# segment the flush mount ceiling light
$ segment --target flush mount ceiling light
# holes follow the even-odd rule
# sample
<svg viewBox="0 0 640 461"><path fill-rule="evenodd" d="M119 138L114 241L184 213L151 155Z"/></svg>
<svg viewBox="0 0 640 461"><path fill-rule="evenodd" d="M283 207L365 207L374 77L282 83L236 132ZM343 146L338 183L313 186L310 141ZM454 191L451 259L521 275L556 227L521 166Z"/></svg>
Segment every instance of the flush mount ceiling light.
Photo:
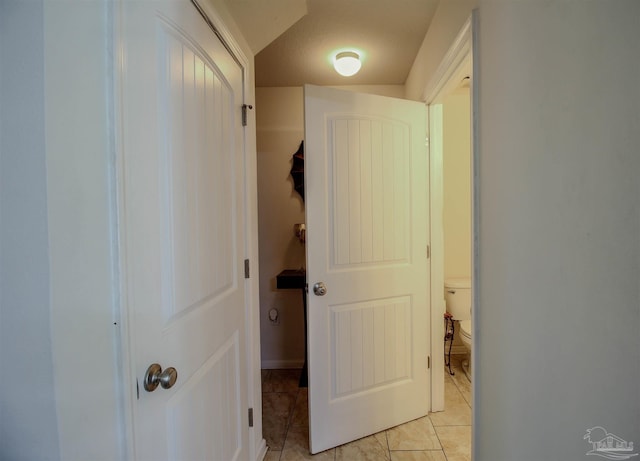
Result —
<svg viewBox="0 0 640 461"><path fill-rule="evenodd" d="M361 66L360 56L356 52L352 51L345 51L337 54L334 59L334 67L337 72L341 75L347 77L354 75L360 70Z"/></svg>

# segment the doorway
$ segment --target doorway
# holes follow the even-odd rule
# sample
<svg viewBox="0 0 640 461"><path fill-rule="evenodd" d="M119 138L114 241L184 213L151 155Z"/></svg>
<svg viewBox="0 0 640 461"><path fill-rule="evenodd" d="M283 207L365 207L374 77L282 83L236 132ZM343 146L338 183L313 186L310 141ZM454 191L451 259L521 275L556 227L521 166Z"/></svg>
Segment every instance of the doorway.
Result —
<svg viewBox="0 0 640 461"><path fill-rule="evenodd" d="M471 224L471 113L470 86L470 76L465 76L456 88L443 98L443 214L444 246L444 273L446 293L449 297L448 290L447 283L460 288L468 287L471 279L471 255L472 251ZM461 321L470 319L470 311L467 306L462 314L455 312L456 324L451 328L454 333L452 342L445 349L446 354L464 355L468 352L461 339Z"/></svg>
<svg viewBox="0 0 640 461"><path fill-rule="evenodd" d="M262 93L258 87L256 100L261 108L265 108L264 101L279 100L280 113L275 116L257 111L258 137L267 140L266 144L258 145L258 160L259 182L264 172L261 165L270 167L265 180L276 178L288 199L297 200L292 184L288 179L291 157L303 136L302 118L294 112L302 113L302 89L282 88L270 88ZM424 100L429 106L429 117L430 147L433 153L430 159L431 178L430 183L432 201L430 209L431 216L442 216L443 207L442 162L442 151L437 155L438 143L442 149L441 133L443 128L441 99L453 85L459 83L457 73L462 73L464 66L471 67L471 20L463 28L436 74L434 80L426 87ZM431 332L432 368L434 372L431 401L433 410L442 410L445 404L444 397L445 380L442 337L444 332L442 318L445 311L443 291L444 287L444 269L432 271L431 286L431 301L432 311ZM442 225L441 220L432 219L431 238L431 250L432 266L444 268L444 242ZM275 305L261 303L261 323L273 330L284 327L288 316L275 304L280 314L273 323L268 311ZM269 203L270 197L260 193L260 205L261 220L282 224L282 203L271 203L271 212L265 213L261 203ZM286 242L283 248L303 254L296 239L291 225L281 226L282 237ZM275 278L277 271L288 267L280 266L267 274L268 283L261 280L261 298L265 292L276 293ZM301 366L291 359L278 364L268 363L264 356L266 344L262 342L263 368L293 368ZM263 269L262 255L276 251L273 245L261 244L261 273ZM285 158L286 167L271 168L273 159L280 161ZM288 137L288 145L284 146L275 142L275 137ZM298 293L292 290L290 295L294 303L298 302ZM300 216L304 217L304 209L301 201L297 203ZM283 344L275 342L276 346L291 350ZM288 263L295 260L287 257L283 262ZM285 122L284 115L289 117Z"/></svg>
<svg viewBox="0 0 640 461"><path fill-rule="evenodd" d="M449 412L438 413L437 416L439 420L437 424L438 427L435 432L439 433L442 432L442 439L446 438L448 443L452 443L456 447L463 442L465 438L470 442L470 420L471 422L470 407L466 404L466 413L458 411L454 412L449 411ZM294 420L298 421L298 415L300 414L298 404L301 400L300 399L300 394L298 394L297 399L294 394L290 400L291 402L295 402L296 409L293 414L290 420ZM267 376L265 380L265 388L263 391L269 386L275 390L276 386L276 380L272 380L269 375L273 376L273 372L268 372ZM433 426L430 419L422 419L422 424L428 424L432 429ZM462 436L459 432L462 430L458 427L462 425L466 426L462 429L466 431L466 437ZM315 171L322 172L322 164L316 164L316 169L312 170ZM458 392L457 399L454 395L454 400L463 400L459 392L456 388L456 392ZM297 382L297 377L292 375L292 380L294 387ZM396 434L394 432L384 434L384 437L389 437L393 438L394 436L389 434ZM284 387L281 383L279 378L277 381L278 387L282 387L284 391ZM416 259L425 259L423 254L419 255L421 256L416 256ZM298 429L296 425L291 426L298 432L294 432L299 435ZM441 337L439 335L438 342L442 349ZM440 312L439 320L442 325L442 312ZM322 125L316 119L315 126ZM439 296L442 297L442 286L440 290ZM325 254L334 254L331 252L322 252ZM331 98L333 100L344 99L342 98ZM441 377L444 370L439 370ZM438 442L437 447L440 448L440 442ZM323 229L327 226L320 226L321 229ZM344 111L339 111L336 113L344 113ZM426 186L427 181L423 181L423 183ZM289 443L287 442L281 446L285 446ZM421 280L425 280L429 277L425 277ZM265 430L268 426L265 422ZM426 449L434 450L435 448L428 448ZM305 446L305 453L308 449ZM333 284L328 284L332 287L333 287ZM319 240L323 241L326 239L321 239ZM424 388L426 393L426 385ZM418 449L418 447L414 447L412 448ZM313 380L314 384L317 381ZM426 170L426 163L424 167ZM424 136L420 139L423 140ZM360 190L358 187L356 190ZM401 445L404 447L407 445ZM284 448L285 451L288 448ZM423 322L418 322L421 324ZM451 426L456 426L455 428ZM434 447L437 445L432 445ZM308 223L311 224L311 221ZM422 109L424 110L424 106Z"/></svg>

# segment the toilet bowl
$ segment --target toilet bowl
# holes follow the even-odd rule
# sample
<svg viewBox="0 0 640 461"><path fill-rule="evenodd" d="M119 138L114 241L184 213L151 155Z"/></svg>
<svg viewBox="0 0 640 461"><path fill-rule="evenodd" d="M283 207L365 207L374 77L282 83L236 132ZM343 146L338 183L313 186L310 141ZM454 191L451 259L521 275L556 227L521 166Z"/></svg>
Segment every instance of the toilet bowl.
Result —
<svg viewBox="0 0 640 461"><path fill-rule="evenodd" d="M471 300L471 283L470 279L447 279L445 282L445 293L446 309L448 313L452 315L454 320L458 322L458 328L460 339L467 350L469 354L469 359L462 362L464 372L471 381L471 362L470 358L472 350Z"/></svg>
<svg viewBox="0 0 640 461"><path fill-rule="evenodd" d="M469 352L471 350L471 320L464 320L459 322L459 331L461 340Z"/></svg>

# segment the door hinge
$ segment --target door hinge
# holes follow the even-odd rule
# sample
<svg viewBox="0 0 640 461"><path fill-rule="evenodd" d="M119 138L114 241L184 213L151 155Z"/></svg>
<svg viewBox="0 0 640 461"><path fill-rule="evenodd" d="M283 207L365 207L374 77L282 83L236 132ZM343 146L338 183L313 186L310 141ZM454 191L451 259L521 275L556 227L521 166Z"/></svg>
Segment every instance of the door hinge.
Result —
<svg viewBox="0 0 640 461"><path fill-rule="evenodd" d="M427 368L430 369L430 356L427 356Z"/></svg>
<svg viewBox="0 0 640 461"><path fill-rule="evenodd" d="M250 261L249 259L245 259L244 262L244 275L245 279L249 279L250 277Z"/></svg>
<svg viewBox="0 0 640 461"><path fill-rule="evenodd" d="M426 253L427 257L427 259L430 259L430 245L427 245Z"/></svg>
<svg viewBox="0 0 640 461"><path fill-rule="evenodd" d="M253 427L254 423L253 422L253 408L249 408L248 411L248 419L249 427Z"/></svg>
<svg viewBox="0 0 640 461"><path fill-rule="evenodd" d="M253 109L253 106L251 105L243 104L242 107L242 126L247 126L247 109Z"/></svg>

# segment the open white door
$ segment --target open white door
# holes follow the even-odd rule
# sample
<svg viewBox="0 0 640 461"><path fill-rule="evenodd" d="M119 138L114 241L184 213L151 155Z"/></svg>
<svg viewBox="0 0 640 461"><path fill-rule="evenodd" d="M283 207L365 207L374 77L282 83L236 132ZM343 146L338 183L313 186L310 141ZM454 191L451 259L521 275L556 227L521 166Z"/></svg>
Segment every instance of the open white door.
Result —
<svg viewBox="0 0 640 461"><path fill-rule="evenodd" d="M243 146L241 120L242 71L192 3L186 0L122 1L118 22L122 36L121 101L121 197L123 289L128 312L131 369L138 385L138 397L133 406L134 460L248 460L248 442L244 280L243 269L245 228L244 219ZM152 363L177 369L177 382L167 390L161 385L151 392L144 389L145 373Z"/></svg>
<svg viewBox="0 0 640 461"><path fill-rule="evenodd" d="M422 103L306 85L305 90L305 175L307 242L309 390L310 448L315 453L426 415L429 407L430 384L428 364L430 320L429 316L428 205L428 164L426 141L426 108ZM325 294L315 288L320 282L327 289Z"/></svg>

